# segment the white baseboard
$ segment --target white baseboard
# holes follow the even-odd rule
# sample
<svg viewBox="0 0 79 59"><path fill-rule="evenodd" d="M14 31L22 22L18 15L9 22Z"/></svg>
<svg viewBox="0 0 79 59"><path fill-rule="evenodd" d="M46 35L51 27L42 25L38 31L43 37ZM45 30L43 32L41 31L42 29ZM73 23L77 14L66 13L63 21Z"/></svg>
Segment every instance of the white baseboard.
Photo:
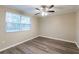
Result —
<svg viewBox="0 0 79 59"><path fill-rule="evenodd" d="M75 43L75 42L67 40L66 40L59 38L48 37L48 36L39 35L40 37L44 37L52 39L57 40L68 42Z"/></svg>
<svg viewBox="0 0 79 59"><path fill-rule="evenodd" d="M77 48L79 48L79 44L75 41L74 42L72 41L62 39L58 38L48 37L49 36L38 35L41 37L50 38L51 39L63 41L72 43L76 44Z"/></svg>
<svg viewBox="0 0 79 59"><path fill-rule="evenodd" d="M75 42L76 45L79 49L79 46L77 42Z"/></svg>
<svg viewBox="0 0 79 59"><path fill-rule="evenodd" d="M1 49L0 52L5 50L16 46L28 41L33 39L39 36L35 36L35 37L30 38L21 42L14 44L4 48L5 49Z"/></svg>

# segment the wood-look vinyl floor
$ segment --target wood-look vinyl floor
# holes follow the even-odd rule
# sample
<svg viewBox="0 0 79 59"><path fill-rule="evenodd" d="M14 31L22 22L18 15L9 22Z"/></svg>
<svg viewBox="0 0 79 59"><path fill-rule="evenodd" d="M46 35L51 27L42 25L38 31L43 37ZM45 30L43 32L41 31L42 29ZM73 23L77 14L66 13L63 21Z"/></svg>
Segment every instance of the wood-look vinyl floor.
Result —
<svg viewBox="0 0 79 59"><path fill-rule="evenodd" d="M79 54L79 47L78 49L74 43L72 43L66 42L52 39L42 37L38 37L36 38L31 40L19 45L14 47L1 52L0 53L1 54Z"/></svg>

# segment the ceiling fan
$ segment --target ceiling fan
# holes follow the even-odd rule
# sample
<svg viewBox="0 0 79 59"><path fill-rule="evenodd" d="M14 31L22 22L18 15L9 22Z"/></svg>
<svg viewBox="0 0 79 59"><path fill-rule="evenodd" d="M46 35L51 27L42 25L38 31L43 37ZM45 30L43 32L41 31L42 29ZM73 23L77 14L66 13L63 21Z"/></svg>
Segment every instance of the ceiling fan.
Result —
<svg viewBox="0 0 79 59"><path fill-rule="evenodd" d="M40 8L34 8L39 11L39 12L34 15L38 15L41 14L42 16L46 16L50 13L56 12L54 10L50 10L55 6L53 5L49 6L45 5L41 5Z"/></svg>

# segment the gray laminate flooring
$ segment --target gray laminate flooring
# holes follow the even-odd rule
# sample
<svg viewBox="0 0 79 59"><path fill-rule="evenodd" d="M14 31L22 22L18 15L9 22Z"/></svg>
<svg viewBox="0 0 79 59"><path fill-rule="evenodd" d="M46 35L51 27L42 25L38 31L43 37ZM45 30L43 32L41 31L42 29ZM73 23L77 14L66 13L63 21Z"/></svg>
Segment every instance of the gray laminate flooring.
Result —
<svg viewBox="0 0 79 59"><path fill-rule="evenodd" d="M79 52L79 50L74 43L71 43L57 40L46 38L42 37L38 37L36 38L31 40L19 45L14 47L1 52L0 53L1 54L78 54Z"/></svg>

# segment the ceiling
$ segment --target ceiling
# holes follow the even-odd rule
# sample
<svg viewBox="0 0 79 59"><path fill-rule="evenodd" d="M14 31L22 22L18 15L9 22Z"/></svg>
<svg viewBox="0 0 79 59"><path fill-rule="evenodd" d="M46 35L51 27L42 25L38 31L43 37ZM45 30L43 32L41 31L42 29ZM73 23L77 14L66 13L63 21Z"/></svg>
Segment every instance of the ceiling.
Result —
<svg viewBox="0 0 79 59"><path fill-rule="evenodd" d="M64 13L74 12L77 11L79 9L79 5L55 5L54 8L51 9L56 11L56 12L49 15L64 14ZM40 12L36 10L35 8L40 8L40 5L6 5L6 7L9 7L9 8L15 8L29 14L34 15L36 13ZM41 15L37 15L37 16L41 16ZM35 16L36 16L36 15Z"/></svg>

